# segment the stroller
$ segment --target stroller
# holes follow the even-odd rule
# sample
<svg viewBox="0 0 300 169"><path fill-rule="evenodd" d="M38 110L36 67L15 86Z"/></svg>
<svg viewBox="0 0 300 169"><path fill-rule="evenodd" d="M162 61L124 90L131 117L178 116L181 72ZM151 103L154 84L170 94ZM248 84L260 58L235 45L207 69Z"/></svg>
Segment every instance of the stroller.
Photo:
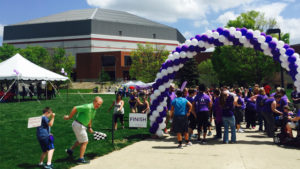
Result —
<svg viewBox="0 0 300 169"><path fill-rule="evenodd" d="M275 120L276 121L280 121L280 122L276 124L280 124L280 132L276 134L275 135L273 138L274 143L278 145L285 145L289 146L298 147L300 148L300 138L299 134L296 138L291 138L289 134L287 132L286 125L288 122L288 114L284 115ZM296 129L299 130L299 129L300 128Z"/></svg>

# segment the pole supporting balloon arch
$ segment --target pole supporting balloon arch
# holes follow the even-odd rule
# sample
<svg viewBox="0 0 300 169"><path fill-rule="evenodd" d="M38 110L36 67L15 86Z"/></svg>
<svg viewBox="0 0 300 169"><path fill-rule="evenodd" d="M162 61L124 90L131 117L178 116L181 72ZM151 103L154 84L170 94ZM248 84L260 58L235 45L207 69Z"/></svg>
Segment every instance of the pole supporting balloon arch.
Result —
<svg viewBox="0 0 300 169"><path fill-rule="evenodd" d="M162 130L166 127L165 123L167 112L167 98L170 84L173 82L176 73L183 67L185 63L199 53L216 46L229 46L227 45L241 46L254 49L262 52L267 56L272 57L274 61L280 62L282 67L288 71L293 80L298 92L300 92L300 68L300 61L299 54L294 51L289 45L278 39L257 30L229 27L231 28L219 28L215 30L205 32L205 33L191 38L171 52L166 60L162 65L156 76L155 82L152 86L153 92L150 97L151 98L150 115L150 133L160 136L164 135Z"/></svg>

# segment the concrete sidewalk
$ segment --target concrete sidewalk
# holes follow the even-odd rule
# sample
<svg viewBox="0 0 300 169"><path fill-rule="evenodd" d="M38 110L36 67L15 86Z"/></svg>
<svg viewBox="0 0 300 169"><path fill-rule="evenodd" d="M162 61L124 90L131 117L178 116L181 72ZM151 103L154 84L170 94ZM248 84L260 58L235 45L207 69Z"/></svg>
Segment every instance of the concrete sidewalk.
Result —
<svg viewBox="0 0 300 169"><path fill-rule="evenodd" d="M268 138L260 132L252 130L246 130L245 133L237 133L237 144L222 144L222 140L214 140L210 137L208 137L208 144L202 145L194 141L192 146L181 149L177 149L177 144L174 137L170 136L164 139L158 140L148 139L150 140L144 140L122 149L96 159L92 160L90 164L77 166L72 169L155 169L184 169L188 168L221 169L295 169L300 167L300 149L280 147L273 144L273 138Z"/></svg>

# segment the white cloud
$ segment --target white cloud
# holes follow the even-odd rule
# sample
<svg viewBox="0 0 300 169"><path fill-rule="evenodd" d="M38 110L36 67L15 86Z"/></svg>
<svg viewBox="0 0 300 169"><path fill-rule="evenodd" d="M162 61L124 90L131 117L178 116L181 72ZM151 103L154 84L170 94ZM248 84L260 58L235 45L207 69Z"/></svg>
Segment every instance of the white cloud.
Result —
<svg viewBox="0 0 300 169"><path fill-rule="evenodd" d="M4 25L0 24L0 37L3 37L4 27Z"/></svg>
<svg viewBox="0 0 300 169"><path fill-rule="evenodd" d="M265 17L270 18L275 18L276 20L276 17L280 16L281 12L286 8L287 4L287 3L276 2L276 3L267 4L259 6L258 6L254 4L252 6L244 8L247 10L245 11L254 10L265 14Z"/></svg>
<svg viewBox="0 0 300 169"><path fill-rule="evenodd" d="M98 7L119 10L127 11L144 17L158 21L171 22L175 22L179 19L191 19L193 20L206 18L206 14L210 12L217 12L221 10L224 10L232 8L244 6L254 1L255 0L245 0L241 1L233 0L227 0L225 4L223 0L213 0L209 1L205 0L153 0L118 0L86 0L89 6Z"/></svg>
<svg viewBox="0 0 300 169"><path fill-rule="evenodd" d="M202 19L199 21L194 21L193 26L197 28L202 27L200 26L205 26L209 25L209 23L206 19Z"/></svg>
<svg viewBox="0 0 300 169"><path fill-rule="evenodd" d="M183 34L183 36L187 39L191 39L189 38L193 37L193 34L189 31L185 31Z"/></svg>
<svg viewBox="0 0 300 169"><path fill-rule="evenodd" d="M226 25L229 20L233 20L237 18L239 15L234 13L233 11L229 11L221 15L217 18L217 22L222 23L220 24Z"/></svg>

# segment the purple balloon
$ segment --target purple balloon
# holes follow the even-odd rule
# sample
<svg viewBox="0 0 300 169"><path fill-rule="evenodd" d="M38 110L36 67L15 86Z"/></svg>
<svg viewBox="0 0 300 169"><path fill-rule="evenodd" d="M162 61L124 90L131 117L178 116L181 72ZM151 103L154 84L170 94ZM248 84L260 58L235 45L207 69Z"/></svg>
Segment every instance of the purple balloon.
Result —
<svg viewBox="0 0 300 169"><path fill-rule="evenodd" d="M272 41L270 41L268 46L270 47L268 48L275 49L277 45L276 42Z"/></svg>
<svg viewBox="0 0 300 169"><path fill-rule="evenodd" d="M231 34L228 38L229 41L233 42L235 39L236 38L232 35Z"/></svg>
<svg viewBox="0 0 300 169"><path fill-rule="evenodd" d="M180 46L176 47L176 52L180 53L181 52L181 48L179 47Z"/></svg>
<svg viewBox="0 0 300 169"><path fill-rule="evenodd" d="M165 110L159 113L161 117L166 117L166 111Z"/></svg>
<svg viewBox="0 0 300 169"><path fill-rule="evenodd" d="M198 41L202 40L201 35L197 34L199 35L196 35L195 37Z"/></svg>
<svg viewBox="0 0 300 169"><path fill-rule="evenodd" d="M221 36L223 33L224 29L220 27L218 29L217 27L217 31Z"/></svg>
<svg viewBox="0 0 300 169"><path fill-rule="evenodd" d="M181 51L187 52L188 48L188 46L186 45L184 45L181 47Z"/></svg>
<svg viewBox="0 0 300 169"><path fill-rule="evenodd" d="M292 56L294 53L294 49L292 48L288 48L285 53L287 54L285 55Z"/></svg>
<svg viewBox="0 0 300 169"><path fill-rule="evenodd" d="M208 36L204 34L201 36L203 41L207 41L208 40Z"/></svg>
<svg viewBox="0 0 300 169"><path fill-rule="evenodd" d="M260 35L265 36L267 35L263 32L261 32Z"/></svg>
<svg viewBox="0 0 300 169"><path fill-rule="evenodd" d="M208 38L208 43L213 44L214 38L210 37L212 38Z"/></svg>
<svg viewBox="0 0 300 169"><path fill-rule="evenodd" d="M157 122L154 122L152 126L155 130L157 130L159 125Z"/></svg>
<svg viewBox="0 0 300 169"><path fill-rule="evenodd" d="M188 49L188 51L193 52L195 51L195 46L191 45L190 45Z"/></svg>
<svg viewBox="0 0 300 169"><path fill-rule="evenodd" d="M149 131L150 133L155 134L156 132L157 131L153 129L155 128L150 127Z"/></svg>
<svg viewBox="0 0 300 169"><path fill-rule="evenodd" d="M159 117L156 118L156 122L159 123L163 122L163 118L159 116Z"/></svg>
<svg viewBox="0 0 300 169"><path fill-rule="evenodd" d="M272 36L268 35L267 34L265 42L267 42L267 43L271 41L272 40Z"/></svg>
<svg viewBox="0 0 300 169"><path fill-rule="evenodd" d="M240 31L241 29L240 28L236 28L236 31Z"/></svg>
<svg viewBox="0 0 300 169"><path fill-rule="evenodd" d="M250 40L251 39L253 38L253 33L249 32L246 33L246 38Z"/></svg>
<svg viewBox="0 0 300 169"><path fill-rule="evenodd" d="M290 63L292 64L289 64L289 67L290 69L295 71L296 69L297 71L298 65L294 63Z"/></svg>
<svg viewBox="0 0 300 169"><path fill-rule="evenodd" d="M164 81L165 83L169 81L169 80L168 76L164 76L162 79L163 83Z"/></svg>
<svg viewBox="0 0 300 169"><path fill-rule="evenodd" d="M157 79L156 83L158 86L162 85L162 79Z"/></svg>
<svg viewBox="0 0 300 169"><path fill-rule="evenodd" d="M286 49L290 48L291 47L287 44L286 43L283 47Z"/></svg>
<svg viewBox="0 0 300 169"><path fill-rule="evenodd" d="M250 43L254 45L259 45L257 39L258 38L252 38L251 40L250 38Z"/></svg>
<svg viewBox="0 0 300 169"><path fill-rule="evenodd" d="M175 65L179 65L180 64L180 60L179 59L175 59L174 62Z"/></svg>
<svg viewBox="0 0 300 169"><path fill-rule="evenodd" d="M290 63L295 63L296 61L296 57L294 56L290 56L289 55L288 60Z"/></svg>
<svg viewBox="0 0 300 169"><path fill-rule="evenodd" d="M223 36L227 37L228 38L230 36L230 32L228 30L224 30L223 32Z"/></svg>
<svg viewBox="0 0 300 169"><path fill-rule="evenodd" d="M247 32L247 29L246 28L242 28L241 31L242 35L245 36Z"/></svg>
<svg viewBox="0 0 300 169"><path fill-rule="evenodd" d="M173 54L177 51L175 50L173 50L172 53Z"/></svg>

